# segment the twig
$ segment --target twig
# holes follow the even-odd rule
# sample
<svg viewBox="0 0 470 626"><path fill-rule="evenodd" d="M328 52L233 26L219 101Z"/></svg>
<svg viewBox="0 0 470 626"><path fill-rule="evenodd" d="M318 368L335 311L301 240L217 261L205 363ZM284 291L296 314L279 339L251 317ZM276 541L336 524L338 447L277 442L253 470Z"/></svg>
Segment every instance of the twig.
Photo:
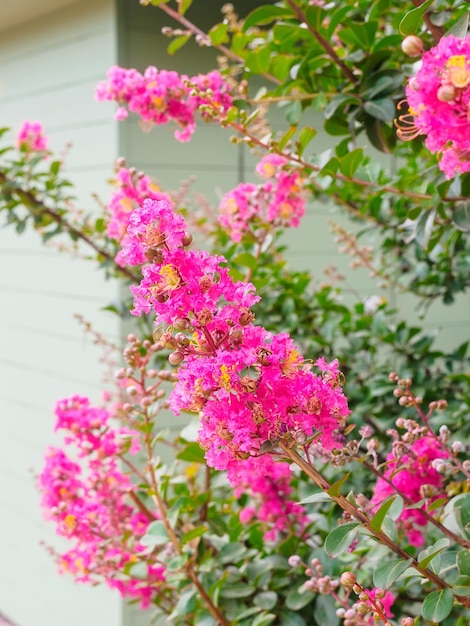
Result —
<svg viewBox="0 0 470 626"><path fill-rule="evenodd" d="M303 10L292 0L286 0L289 5L300 22L305 24L310 32L315 38L325 51L348 79L357 87L359 84L359 80L350 69L337 54L331 45L309 22Z"/></svg>

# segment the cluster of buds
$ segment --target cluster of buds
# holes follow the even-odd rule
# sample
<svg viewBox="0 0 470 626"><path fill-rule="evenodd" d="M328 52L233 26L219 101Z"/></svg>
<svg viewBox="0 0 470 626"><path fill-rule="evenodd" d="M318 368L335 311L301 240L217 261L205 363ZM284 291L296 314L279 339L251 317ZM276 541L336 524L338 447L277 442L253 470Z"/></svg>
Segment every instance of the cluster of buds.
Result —
<svg viewBox="0 0 470 626"><path fill-rule="evenodd" d="M312 558L309 565L303 562L300 556L296 555L292 555L288 560L290 566L294 568L301 566L305 569L305 574L308 578L299 589L299 593L304 593L307 591L324 595L330 595L335 593L340 584L339 580L324 574L323 567L319 559L315 558Z"/></svg>
<svg viewBox="0 0 470 626"><path fill-rule="evenodd" d="M385 626L393 626L388 618L394 616L389 610L395 599L390 592L380 588L366 589L358 582L355 574L349 571L342 574L340 578L340 583L345 587L348 592L352 591L358 595L358 601L348 608L343 607L337 610L336 615L344 620L344 626L363 626L380 622Z"/></svg>
<svg viewBox="0 0 470 626"><path fill-rule="evenodd" d="M164 344L160 341L140 340L132 333L127 336L128 345L122 353L127 366L119 369L115 372L115 377L119 383L123 394L125 394L124 403L120 406L121 417L132 421L140 415L142 408L146 410L154 404L154 415L162 408L168 408L167 401L158 405L155 404L165 396L164 390L160 388L163 381L174 381L175 377L172 372L165 370L158 370L148 366L157 353L164 349Z"/></svg>

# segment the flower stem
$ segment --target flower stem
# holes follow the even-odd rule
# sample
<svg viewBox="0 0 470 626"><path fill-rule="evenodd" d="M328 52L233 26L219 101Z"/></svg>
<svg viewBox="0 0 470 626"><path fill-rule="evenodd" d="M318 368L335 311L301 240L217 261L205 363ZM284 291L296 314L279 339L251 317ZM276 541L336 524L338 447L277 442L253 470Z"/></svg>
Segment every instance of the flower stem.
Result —
<svg viewBox="0 0 470 626"><path fill-rule="evenodd" d="M372 535L383 545L384 545L402 559L407 560L411 558L410 566L423 575L436 585L439 589L451 588L451 585L427 568L421 568L418 561L412 557L396 543L380 530L376 530L371 526L370 519L351 502L344 496L340 494L336 495L331 495L331 484L293 448L288 445L285 441L280 440L278 444L288 458L296 464L321 489L325 492L345 511L355 519ZM455 595L455 597L463 606L470 607L470 597Z"/></svg>

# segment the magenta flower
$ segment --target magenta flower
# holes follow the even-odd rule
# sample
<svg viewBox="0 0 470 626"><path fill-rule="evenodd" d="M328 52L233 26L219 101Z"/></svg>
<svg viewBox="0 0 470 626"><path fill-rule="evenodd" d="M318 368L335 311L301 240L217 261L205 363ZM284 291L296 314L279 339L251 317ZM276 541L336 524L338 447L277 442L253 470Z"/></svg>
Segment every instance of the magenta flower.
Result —
<svg viewBox="0 0 470 626"><path fill-rule="evenodd" d="M422 56L422 65L416 75L409 80L406 92L410 113L414 119L414 126L399 128L398 135L404 139L411 139L420 134L426 135L425 143L430 151L437 154L440 168L449 180L457 174L470 171L470 119L469 115L470 95L470 38L461 39L450 35L442 38L437 45Z"/></svg>
<svg viewBox="0 0 470 626"><path fill-rule="evenodd" d="M100 82L96 88L96 97L98 101L115 101L119 106L115 115L117 120L125 120L129 111L137 114L144 124L162 125L171 122L176 123L175 138L182 142L189 141L196 127L195 113L203 105L208 105L209 109L201 111L202 117L207 120L218 120L223 118L233 103L229 86L217 70L205 75L199 75L192 77L181 75L174 71L159 70L152 66L148 67L143 74L134 69L127 69L113 65L108 72L108 80Z"/></svg>
<svg viewBox="0 0 470 626"><path fill-rule="evenodd" d="M441 447L438 441L431 437L423 437L412 444L408 453L397 459L392 452L387 457L387 468L384 475L390 482L380 478L376 484L371 502L377 510L387 497L397 494L393 485L414 503L418 502L423 499L423 486L431 486L434 492L432 496L428 498L428 504L445 495L443 478L431 464L434 459L448 458L448 452ZM405 508L399 518L402 527L406 534L411 545L419 547L424 544L424 537L419 527L424 528L427 523L427 519L420 510Z"/></svg>
<svg viewBox="0 0 470 626"><path fill-rule="evenodd" d="M169 361L180 365L177 382L170 397L170 407L176 414L182 411L199 412L202 421L198 439L205 449L207 463L216 469L227 470L230 480L236 484L245 459L262 457L267 443L298 436L307 438L317 435L324 448L331 449L340 445L339 431L350 411L340 385L341 378L336 361L328 365L322 358L316 364L322 374L314 373L298 351L288 334L274 335L253 323L254 316L250 309L259 299L252 284L231 279L223 257L186 249L189 241L182 216L174 214L169 203L147 200L142 207L132 213L128 230L128 241L122 253L130 264L140 264L148 259L152 262L142 267L143 278L140 285L130 287L134 297L134 314L156 312L156 323L189 330L190 334L179 333L169 342L176 348Z"/></svg>
<svg viewBox="0 0 470 626"><path fill-rule="evenodd" d="M231 191L224 195L219 206L220 211L219 222L235 242L240 242L243 235L260 227L275 226L297 227L305 212L306 201L304 187L304 182L298 171L289 166L287 158L279 155L271 154L264 157L256 167L256 172L267 181L263 184L241 183Z"/></svg>
<svg viewBox="0 0 470 626"><path fill-rule="evenodd" d="M17 135L16 142L19 149L27 153L36 152L41 152L47 150L48 140L44 133L41 123L37 122L25 121L21 127Z"/></svg>
<svg viewBox="0 0 470 626"><path fill-rule="evenodd" d="M140 540L145 533L151 520L135 507L129 494L134 488L128 476L122 473L119 466L119 455L123 452L135 454L139 449L135 432L128 429L111 427L112 415L106 409L92 406L88 398L75 396L58 402L56 409L56 430L67 430L65 444L75 447L72 460L62 449L50 448L46 454L45 465L39 477L39 487L42 495L41 502L45 515L55 523L57 534L67 538L72 544L71 548L55 555L61 572L70 572L78 582L96 583L104 580L110 587L115 588L124 596L139 599L143 607L148 606L155 591L155 586L164 579L164 570L151 555L141 556L147 566L147 578L141 579L121 575L124 568L135 561L135 555L143 550Z"/></svg>

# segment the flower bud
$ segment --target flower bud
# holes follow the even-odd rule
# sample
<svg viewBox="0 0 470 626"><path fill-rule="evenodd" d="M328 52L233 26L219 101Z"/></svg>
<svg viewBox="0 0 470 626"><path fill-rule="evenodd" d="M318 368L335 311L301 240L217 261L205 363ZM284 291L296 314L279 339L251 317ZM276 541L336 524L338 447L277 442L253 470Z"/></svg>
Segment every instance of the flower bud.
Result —
<svg viewBox="0 0 470 626"><path fill-rule="evenodd" d="M288 560L289 565L294 568L301 564L302 560L300 556L298 555L291 555Z"/></svg>
<svg viewBox="0 0 470 626"><path fill-rule="evenodd" d="M444 84L439 87L437 93L437 98L442 102L450 102L454 100L457 92L454 86L450 84Z"/></svg>
<svg viewBox="0 0 470 626"><path fill-rule="evenodd" d="M190 245L192 243L193 237L190 233L185 233L185 234L182 239L182 243L185 247Z"/></svg>
<svg viewBox="0 0 470 626"><path fill-rule="evenodd" d="M169 355L168 360L170 364L176 366L180 364L184 359L184 355L183 353L179 351L175 351Z"/></svg>
<svg viewBox="0 0 470 626"><path fill-rule="evenodd" d="M356 584L356 575L352 572L348 571L350 572L345 572L341 575L340 580L341 583L344 587L351 588Z"/></svg>
<svg viewBox="0 0 470 626"><path fill-rule="evenodd" d="M412 57L416 57L421 56L424 50L423 42L418 36L414 35L409 36L405 37L401 44L401 48L404 53L408 56Z"/></svg>

